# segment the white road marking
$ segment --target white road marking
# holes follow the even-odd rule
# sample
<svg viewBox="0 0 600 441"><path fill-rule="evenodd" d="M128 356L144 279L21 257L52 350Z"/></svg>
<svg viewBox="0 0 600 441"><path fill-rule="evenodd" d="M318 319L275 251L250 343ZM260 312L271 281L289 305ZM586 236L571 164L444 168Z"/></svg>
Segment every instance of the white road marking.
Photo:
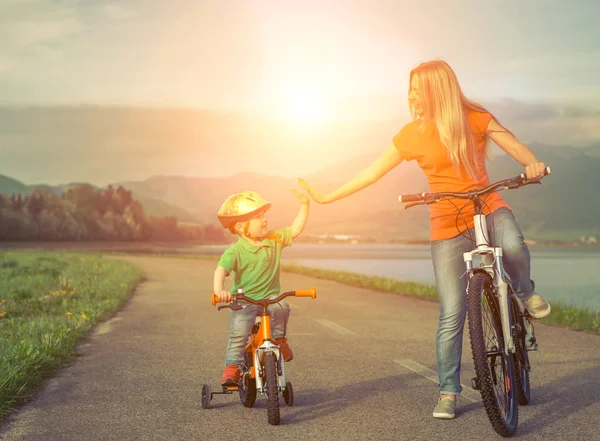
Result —
<svg viewBox="0 0 600 441"><path fill-rule="evenodd" d="M329 328L342 335L357 335L356 333L333 322L325 319L316 319L314 320Z"/></svg>
<svg viewBox="0 0 600 441"><path fill-rule="evenodd" d="M394 360L393 361L412 371L432 381L437 384L439 383L438 377L436 372L412 360L408 359ZM460 396L465 398L472 402L476 402L481 401L481 396L479 392L462 384L461 385L463 389Z"/></svg>

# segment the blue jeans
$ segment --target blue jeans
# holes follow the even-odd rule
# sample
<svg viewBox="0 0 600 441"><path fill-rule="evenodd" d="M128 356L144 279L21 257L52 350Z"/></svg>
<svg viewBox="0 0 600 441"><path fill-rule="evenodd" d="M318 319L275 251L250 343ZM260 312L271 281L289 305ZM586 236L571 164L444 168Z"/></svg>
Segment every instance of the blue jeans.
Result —
<svg viewBox="0 0 600 441"><path fill-rule="evenodd" d="M433 265L440 304L440 311L436 343L436 352L440 394L458 395L462 390L460 382L460 371L464 325L466 316L466 298L467 276L463 253L475 248L474 244L465 237L459 235L449 239L433 241L431 245ZM508 208L502 207L486 216L489 237L493 246L501 246L503 250L503 259L504 267L510 278L516 294L521 300L526 300L533 294L535 287L534 283L530 278L530 254L521 232L512 213ZM475 233L471 229L471 234L474 239Z"/></svg>
<svg viewBox="0 0 600 441"><path fill-rule="evenodd" d="M239 302L245 305L243 309L235 311L231 309L229 314L230 322L230 332L226 355L225 365L235 365L242 366L244 350L252 331L256 317L262 313L262 307L256 305ZM278 304L269 305L268 310L271 320L271 330L272 338L282 338L287 331L287 326L289 321L290 311L289 304L282 299Z"/></svg>

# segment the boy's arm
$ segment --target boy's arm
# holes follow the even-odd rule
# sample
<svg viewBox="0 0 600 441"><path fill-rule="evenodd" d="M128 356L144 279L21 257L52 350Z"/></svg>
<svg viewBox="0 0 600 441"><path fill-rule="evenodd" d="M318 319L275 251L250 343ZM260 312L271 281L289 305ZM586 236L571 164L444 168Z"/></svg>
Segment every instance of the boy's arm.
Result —
<svg viewBox="0 0 600 441"><path fill-rule="evenodd" d="M308 217L310 201L304 194L300 193L294 189L291 189L301 202L301 206L297 216L292 224L292 239L294 239L302 233Z"/></svg>
<svg viewBox="0 0 600 441"><path fill-rule="evenodd" d="M219 298L221 302L229 302L231 299L231 293L230 293L224 289L224 284L225 278L229 275L229 271L224 268L218 265L214 273L213 286L213 291Z"/></svg>

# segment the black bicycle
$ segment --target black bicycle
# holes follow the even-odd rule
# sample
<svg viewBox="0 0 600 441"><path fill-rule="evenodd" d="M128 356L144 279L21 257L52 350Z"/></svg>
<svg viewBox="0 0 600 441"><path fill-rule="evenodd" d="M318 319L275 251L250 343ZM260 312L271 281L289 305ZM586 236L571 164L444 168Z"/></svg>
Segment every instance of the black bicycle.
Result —
<svg viewBox="0 0 600 441"><path fill-rule="evenodd" d="M529 180L522 174L513 178L500 181L481 189L464 192L446 192L405 195L399 197L400 203L410 202L405 208L421 205L427 205L454 198L467 199L472 202L475 210L474 221L474 249L463 254L468 276L467 295L467 309L469 333L476 377L471 380L473 388L480 391L486 412L495 431L502 436L509 437L515 433L518 423L518 405L527 405L530 400L530 376L531 366L527 352L538 349L531 317L514 293L510 280L503 267L503 252L501 247L492 245L488 234L486 218L483 212L484 196L499 190L516 189L531 184L540 183L540 179ZM473 262L475 256L481 256L481 265L475 268ZM550 175L550 168L546 167L544 175Z"/></svg>

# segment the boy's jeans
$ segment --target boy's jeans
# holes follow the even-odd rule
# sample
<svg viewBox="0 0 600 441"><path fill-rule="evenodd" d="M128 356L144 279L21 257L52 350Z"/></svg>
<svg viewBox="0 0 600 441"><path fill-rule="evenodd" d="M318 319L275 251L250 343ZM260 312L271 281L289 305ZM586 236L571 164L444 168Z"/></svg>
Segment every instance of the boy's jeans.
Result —
<svg viewBox="0 0 600 441"><path fill-rule="evenodd" d="M245 308L235 311L230 309L230 334L226 354L225 365L243 365L243 354L253 327L257 316L263 311L261 306L240 302ZM284 336L284 326L287 335L287 326L289 322L290 310L289 305L285 300L281 300L278 304L269 305L268 311L271 317L271 329L272 339L281 338Z"/></svg>
<svg viewBox="0 0 600 441"><path fill-rule="evenodd" d="M466 314L466 297L467 277L463 253L475 248L474 244L468 239L460 235L451 239L432 241L431 246L433 264L440 304L440 311L436 343L436 352L440 394L459 395L462 389L460 382L460 365L462 350L463 332ZM530 277L530 254L521 232L510 209L503 207L486 216L489 237L493 246L501 246L503 250L503 259L504 267L510 278L516 294L522 300L528 299L534 291L535 286ZM470 230L473 239L475 234L473 230Z"/></svg>

